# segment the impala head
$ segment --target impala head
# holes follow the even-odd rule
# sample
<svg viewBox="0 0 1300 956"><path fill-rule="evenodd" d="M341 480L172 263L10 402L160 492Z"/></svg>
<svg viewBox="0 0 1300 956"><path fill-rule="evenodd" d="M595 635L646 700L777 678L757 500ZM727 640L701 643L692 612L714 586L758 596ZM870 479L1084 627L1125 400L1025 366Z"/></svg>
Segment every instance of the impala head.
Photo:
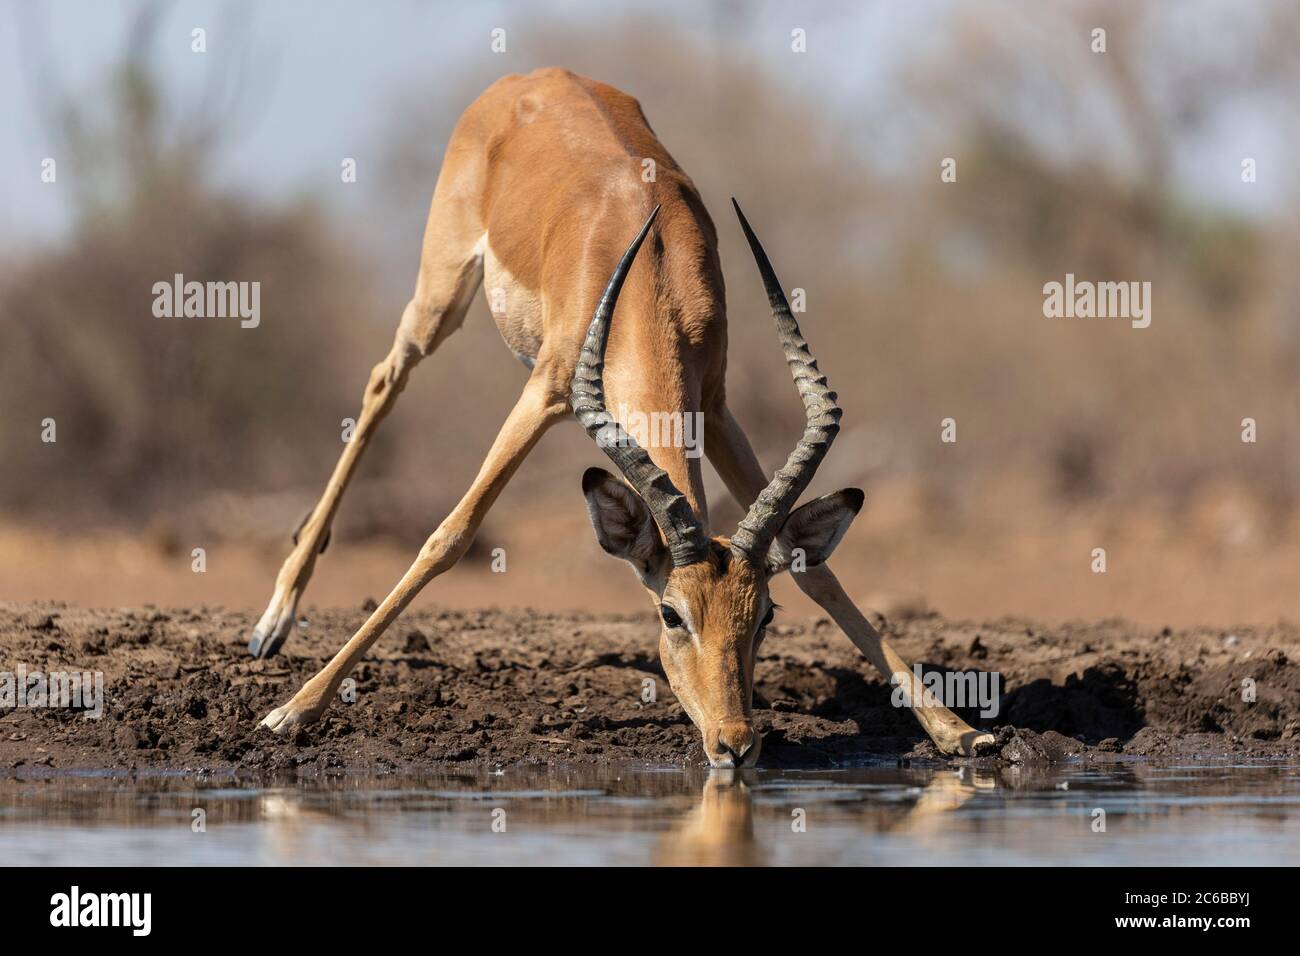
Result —
<svg viewBox="0 0 1300 956"><path fill-rule="evenodd" d="M757 651L775 610L768 589L770 578L797 562L811 568L827 559L862 505L863 493L856 489L843 490L792 509L837 434L841 412L805 342L761 245L736 205L737 212L766 287L782 345L806 414L806 430L785 464L759 495L731 538L709 536L687 500L605 408L603 384L604 351L610 322L623 281L658 212L656 208L619 262L596 309L574 375L570 402L578 420L617 466L625 482L598 467L587 470L582 484L597 540L605 551L630 563L655 603L661 624L660 655L673 691L701 733L706 756L714 767L753 766L762 742L752 723L753 672Z"/></svg>

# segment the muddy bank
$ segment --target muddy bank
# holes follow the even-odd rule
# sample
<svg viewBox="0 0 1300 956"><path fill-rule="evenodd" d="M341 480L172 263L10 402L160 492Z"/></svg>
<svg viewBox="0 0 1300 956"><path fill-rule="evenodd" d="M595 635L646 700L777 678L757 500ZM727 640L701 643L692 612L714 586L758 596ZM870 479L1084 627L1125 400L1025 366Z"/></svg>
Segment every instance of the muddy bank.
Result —
<svg viewBox="0 0 1300 956"><path fill-rule="evenodd" d="M561 615L499 610L414 612L404 616L355 673L355 703L335 702L320 723L286 741L257 728L260 717L289 698L364 621L364 609L317 612L275 660L254 662L244 651L253 616L211 608L90 610L63 605L0 605L0 672L102 671L105 701L103 718L93 721L70 709L0 708L0 772L36 773L70 768L244 769L314 774L335 769L417 769L439 765L642 761L666 764L702 764L697 734L675 701L657 659L655 626L649 616ZM1300 756L1300 629L1293 625L1237 630L1152 631L1115 621L1047 628L1015 619L976 624L924 616L889 622L891 636L905 657L933 668L994 670L1001 676L1001 711L993 720L962 712L975 725L999 730L997 759L1032 763L1069 757ZM756 719L766 736L761 766L825 766L864 757L938 758L911 715L892 706L890 689L828 620L777 620L757 666ZM1245 679L1254 680L1255 701L1242 700Z"/></svg>

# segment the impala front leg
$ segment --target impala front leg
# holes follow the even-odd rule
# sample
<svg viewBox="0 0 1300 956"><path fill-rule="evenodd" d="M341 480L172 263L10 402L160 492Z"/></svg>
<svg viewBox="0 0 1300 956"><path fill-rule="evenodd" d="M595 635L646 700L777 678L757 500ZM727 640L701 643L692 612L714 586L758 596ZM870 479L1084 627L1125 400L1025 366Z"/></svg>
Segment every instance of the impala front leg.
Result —
<svg viewBox="0 0 1300 956"><path fill-rule="evenodd" d="M903 686L906 701L927 733L942 752L951 755L973 756L980 745L993 743L993 734L975 730L944 706L918 681L906 662L866 619L845 592L828 566L823 564L792 575L801 590L822 607L879 672L895 686ZM709 458L742 508L747 508L765 486L766 479L746 436L726 406L706 417L706 450Z"/></svg>
<svg viewBox="0 0 1300 956"><path fill-rule="evenodd" d="M261 723L279 734L291 733L295 727L319 719L348 673L425 585L455 564L469 546L481 522L503 488L542 434L568 413L567 404L553 392L549 373L539 365L498 435L471 488L426 543L402 579L358 631L317 675L310 679L287 704L271 712Z"/></svg>
<svg viewBox="0 0 1300 956"><path fill-rule="evenodd" d="M904 687L905 699L920 723L940 751L949 755L973 756L981 745L991 745L995 739L992 734L976 730L939 702L916 677L905 661L866 619L845 592L828 565L822 564L792 576L802 591L829 613L834 621L872 664L892 685Z"/></svg>

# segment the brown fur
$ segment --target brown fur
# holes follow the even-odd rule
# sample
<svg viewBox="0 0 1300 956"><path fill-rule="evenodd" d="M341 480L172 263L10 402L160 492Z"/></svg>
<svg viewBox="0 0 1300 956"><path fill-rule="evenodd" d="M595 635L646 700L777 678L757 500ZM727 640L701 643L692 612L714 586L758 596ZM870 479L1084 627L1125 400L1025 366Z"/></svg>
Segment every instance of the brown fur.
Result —
<svg viewBox="0 0 1300 956"><path fill-rule="evenodd" d="M606 352L606 387L610 405L669 411L718 407L725 399L726 315L714 226L694 185L655 136L635 99L609 86L554 67L498 80L472 104L456 127L447 153L466 160L453 174L440 176L424 252L436 262L446 256L449 232L458 238L486 233L494 256L518 283L542 299L540 323L513 337L542 343L531 356L557 398L565 399L591 310L609 278L610 268L655 205L662 206L655 230L629 274ZM670 454L655 459L699 511L705 508L698 460ZM447 228L440 206L453 208L461 222ZM654 160L655 181L643 181L642 162ZM538 188L539 170L545 170L545 188ZM649 366L639 359L646 354L657 357ZM428 332L416 340L432 341Z"/></svg>
<svg viewBox="0 0 1300 956"><path fill-rule="evenodd" d="M714 227L694 185L657 139L634 98L561 68L498 80L468 108L453 132L433 195L414 296L404 311L389 355L372 370L355 432L277 578L275 593L249 644L255 656L273 654L292 629L296 610L342 496L362 455L414 368L459 326L486 270L504 305L492 312L505 341L533 370L468 492L429 538L403 578L338 654L289 701L262 722L280 734L319 718L345 676L421 589L462 557L484 517L525 456L551 426L569 417L568 394L583 335L612 267L655 204L662 206L655 228L628 276L606 346L605 387L609 408L705 414L706 452L739 503L747 508L767 482L762 469L725 403L726 335L724 289ZM770 570L726 559L716 547L709 561L643 578L657 600L677 600L699 618L691 649L664 633L665 667L685 707L700 727L711 761L728 739L750 764L759 751L749 718L753 663ZM825 564L795 576L800 586L822 605L882 672L911 682L907 666L853 606ZM699 459L658 444L647 451L709 526ZM968 752L980 736L943 707L920 709L916 714L943 750ZM653 182L642 177L645 159L654 161Z"/></svg>
<svg viewBox="0 0 1300 956"><path fill-rule="evenodd" d="M748 766L758 760L760 739L752 729L752 697L754 662L763 634L758 625L769 606L767 577L747 561L733 559L723 540L716 538L708 560L677 570L670 577L664 594L690 607L695 630L694 638L675 637L667 628L661 630L660 646L661 658L672 687L701 731L706 755L715 765L728 760L730 753L739 753Z"/></svg>

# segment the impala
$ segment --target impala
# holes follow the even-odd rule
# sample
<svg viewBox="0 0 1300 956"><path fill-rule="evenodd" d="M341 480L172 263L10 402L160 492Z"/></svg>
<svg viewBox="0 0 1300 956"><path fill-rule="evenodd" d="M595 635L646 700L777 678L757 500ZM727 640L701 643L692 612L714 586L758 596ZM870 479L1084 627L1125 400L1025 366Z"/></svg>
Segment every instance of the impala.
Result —
<svg viewBox="0 0 1300 956"><path fill-rule="evenodd" d="M501 336L530 374L468 492L430 536L403 578L330 662L262 723L281 735L320 717L350 670L424 586L456 563L515 470L547 429L573 414L618 468L619 477L592 467L581 481L598 545L631 565L657 609L661 659L672 689L701 735L705 753L712 766L752 766L761 751L751 706L755 658L773 614L768 581L800 559L795 579L881 672L905 690L906 701L942 752L968 754L991 736L977 732L929 697L902 660L851 602L825 562L863 503L862 492L849 488L794 508L839 429L840 410L797 325L762 246L736 207L770 301L779 338L806 414L806 430L785 464L769 482L725 400L726 316L715 230L696 188L652 132L636 100L609 86L554 68L497 81L464 112L450 139L431 204L414 295L404 312L390 353L372 370L356 427L318 504L304 521L249 645L253 656L271 656L283 645L348 481L414 367L455 331L485 276ZM706 455L746 514L730 538L711 536L699 458L681 446L638 443L608 409L703 415ZM641 175L644 160L652 159L657 173L649 183Z"/></svg>

